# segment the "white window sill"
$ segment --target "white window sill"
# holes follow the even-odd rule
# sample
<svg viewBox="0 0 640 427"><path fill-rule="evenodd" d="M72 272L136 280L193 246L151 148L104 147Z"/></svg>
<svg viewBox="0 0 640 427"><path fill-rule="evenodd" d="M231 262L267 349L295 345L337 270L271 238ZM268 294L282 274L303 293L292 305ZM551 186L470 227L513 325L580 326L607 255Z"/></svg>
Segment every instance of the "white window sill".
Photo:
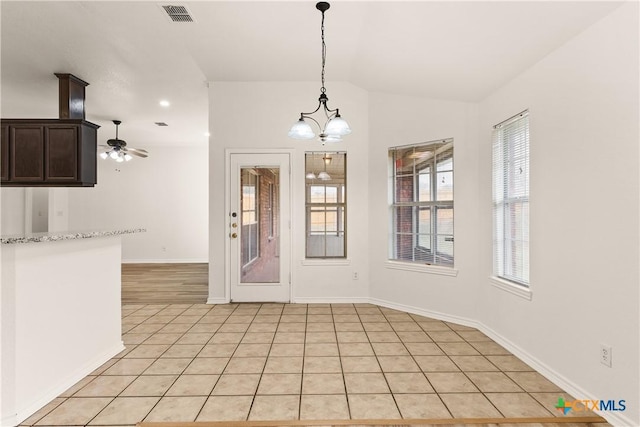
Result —
<svg viewBox="0 0 640 427"><path fill-rule="evenodd" d="M489 279L492 285L497 288L522 298L528 300L532 300L532 292L529 288L522 286L501 278L494 276L490 276Z"/></svg>
<svg viewBox="0 0 640 427"><path fill-rule="evenodd" d="M425 273L456 277L458 273L458 270L453 268L447 267L430 265L413 263L400 262L392 261L387 261L385 264L386 268L393 269L408 271L420 272Z"/></svg>
<svg viewBox="0 0 640 427"><path fill-rule="evenodd" d="M304 266L347 266L351 264L351 261L348 259L303 259L300 263Z"/></svg>

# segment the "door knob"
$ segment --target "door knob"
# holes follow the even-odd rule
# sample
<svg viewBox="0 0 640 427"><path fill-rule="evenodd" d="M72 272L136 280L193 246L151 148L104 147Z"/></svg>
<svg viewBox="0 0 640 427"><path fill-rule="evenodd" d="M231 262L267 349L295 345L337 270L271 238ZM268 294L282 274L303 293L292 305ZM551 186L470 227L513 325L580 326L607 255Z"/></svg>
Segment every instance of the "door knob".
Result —
<svg viewBox="0 0 640 427"><path fill-rule="evenodd" d="M237 238L237 233L232 233L231 232L230 237L234 239Z"/></svg>

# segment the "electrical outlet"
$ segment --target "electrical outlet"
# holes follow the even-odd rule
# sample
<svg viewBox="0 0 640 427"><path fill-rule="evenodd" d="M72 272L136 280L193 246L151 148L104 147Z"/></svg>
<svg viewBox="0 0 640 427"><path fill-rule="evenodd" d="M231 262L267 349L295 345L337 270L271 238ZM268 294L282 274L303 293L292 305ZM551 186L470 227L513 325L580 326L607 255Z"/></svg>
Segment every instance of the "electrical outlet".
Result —
<svg viewBox="0 0 640 427"><path fill-rule="evenodd" d="M610 367L612 367L612 347L604 344L600 344L600 362L604 365Z"/></svg>
<svg viewBox="0 0 640 427"><path fill-rule="evenodd" d="M358 280L359 278L358 272L353 272L352 277L353 280Z"/></svg>

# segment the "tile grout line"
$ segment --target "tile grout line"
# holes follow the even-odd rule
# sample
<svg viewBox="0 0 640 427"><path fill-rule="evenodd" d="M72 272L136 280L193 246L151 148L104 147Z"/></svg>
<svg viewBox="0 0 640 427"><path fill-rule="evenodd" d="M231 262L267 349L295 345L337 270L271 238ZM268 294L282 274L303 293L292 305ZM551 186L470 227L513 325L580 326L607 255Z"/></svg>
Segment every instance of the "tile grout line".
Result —
<svg viewBox="0 0 640 427"><path fill-rule="evenodd" d="M419 322L416 322L423 332L427 334L427 335L441 352L442 352L445 357L459 369L459 372L463 372L462 371L459 366L452 360L450 356L429 333ZM448 412L452 418L455 418L451 410L442 397L441 394L431 382L428 377L424 372L425 377ZM448 330L453 331L444 321L443 323L447 326ZM471 382L473 383L475 387L475 383Z"/></svg>
<svg viewBox="0 0 640 427"><path fill-rule="evenodd" d="M299 420L301 419L302 403L303 392L304 376L304 372L306 352L306 341L308 324L308 315L309 317L308 309L308 305L305 304L305 324L303 342L302 358L302 362L300 378L300 391L298 409L298 415L297 419Z"/></svg>
<svg viewBox="0 0 640 427"><path fill-rule="evenodd" d="M253 397L247 413L246 422L249 418L258 393L259 387L260 387L268 359L272 349L275 342L275 339L282 315L282 312L285 310L283 305L283 309L280 313L278 321L276 324L276 330L269 346L269 350L267 353L260 377L259 377ZM260 304L260 306L248 328L243 337L244 338L248 332L256 317L264 305L265 304ZM241 342L237 345L239 346Z"/></svg>
<svg viewBox="0 0 640 427"><path fill-rule="evenodd" d="M413 361L423 374L429 383L430 383L422 371L421 367L417 363L413 357L413 356L404 343L404 342L398 334L386 315L381 310L382 314L385 318L387 322L404 348L406 349L410 356L412 361ZM405 418L399 406L394 393L393 393L386 377L383 369L383 376L388 385L393 400L399 413L401 418L403 419ZM376 354L376 358L382 370L382 366L379 361L379 360Z"/></svg>
<svg viewBox="0 0 640 427"><path fill-rule="evenodd" d="M137 375L135 379L120 391L116 396L112 398L110 402L106 405L94 416L84 425L87 426L94 420L107 408L113 403L115 402L115 401L122 392L138 378L143 374L141 373L146 371L146 369L145 369L140 373L142 374ZM145 416L145 418L146 418L153 408L152 407L149 411ZM97 376L97 378L98 378L104 374L104 372ZM85 388L83 386L83 388L77 391L74 395L83 389ZM119 361L123 360L124 356L123 357L119 359ZM153 336L157 331L153 333L150 335ZM149 305L152 305L150 304L146 304L145 307ZM144 321L139 324L139 325L143 323L144 323ZM148 317L152 317L154 315L152 315ZM85 387L89 385L90 383L85 386ZM139 344L135 346L138 347L136 346L141 345ZM146 341L146 339L142 341ZM150 338L149 336L147 339ZM160 401L160 399L157 400ZM158 359L157 357L156 360ZM138 309L137 311L139 311ZM161 311L160 309L159 311ZM118 363L117 361L116 363ZM149 366L151 366L150 364ZM185 310L186 312L186 309ZM125 355L126 357L126 354ZM152 363L153 365L153 362ZM157 402L156 403L157 405ZM155 405L154 406L155 408Z"/></svg>
<svg viewBox="0 0 640 427"><path fill-rule="evenodd" d="M330 309L332 321L334 332L336 339L336 346L338 353L338 361L339 361L344 390L345 392L345 397L347 404L347 410L349 419L353 419L352 414L351 405L348 392L345 375L344 368L342 360L342 356L340 348L340 342L338 337L338 333L335 320L333 316L333 307L334 306L330 305Z"/></svg>
<svg viewBox="0 0 640 427"><path fill-rule="evenodd" d="M144 421L149 415L153 411L166 395L166 394L175 384L181 376L188 366L188 364L181 372L177 374L175 380L171 384L162 394L157 401L149 410L144 416L141 421ZM183 337L184 337L193 326L181 334L179 338L172 344L170 344L168 348L158 356L155 359L146 369L144 369L130 385L143 375L151 366L161 359L164 354ZM184 309L181 313L177 315L169 322L165 324L165 327L182 315L195 305L191 304L189 307ZM164 327L158 331L152 334L147 340L152 337L156 334L160 332ZM121 391L120 395L125 391L128 386ZM158 397L156 396L150 396L153 397ZM161 312L162 310L158 311Z"/></svg>
<svg viewBox="0 0 640 427"><path fill-rule="evenodd" d="M425 328L417 322L416 318L412 318L411 323L418 323L418 327L431 339L433 344L441 351L452 364L459 369L454 373L462 373L466 379L479 389L477 392L473 391L465 392L445 392L439 393L431 383L422 369L417 363L414 355L408 349L407 345L410 341L406 342L401 338L399 332L405 332L394 329L392 322L382 310L381 315L385 318L385 322L393 331L396 337L400 339L399 343L407 350L412 361L420 368L419 372L423 375L434 390L440 401L450 414L449 408L442 399L442 395L453 394L479 394L483 396L498 413L503 414L488 397L488 394L497 393L504 393L516 395L527 395L535 403L544 409L547 413L552 414L540 400L532 395L532 393L550 393L543 390L535 391L529 391L522 386L507 374L512 372L516 373L523 372L529 372L536 373L535 369L523 371L519 370L506 370L495 365L492 361L488 359L489 355L485 354L472 344L474 341L469 341L457 331L453 329L447 324L448 332L453 332L463 341L450 341L456 343L461 342L472 347L482 359L498 370L464 370L461 365L453 360L452 356L468 356L464 354L458 355L454 354L450 355L445 352L440 345L442 342L447 343L448 341L439 342L433 339ZM469 377L469 373L493 373L495 372L503 374L518 387L520 391L507 392L503 391L497 391L493 392L481 390L479 386ZM168 351L173 346L178 344L179 340L189 333L196 325L202 325L201 321L218 305L214 305L204 314L199 315L199 319L196 321L184 332L179 332L179 338L175 340L173 344L169 344L168 348L160 353L159 355L148 359L153 359L153 362L139 374L133 376L136 377L114 397L92 418L83 425L88 425L93 421L110 405L119 397L123 397L122 393L141 377L145 377L144 373ZM218 333L224 333L219 331L227 322L232 315L240 311L238 304L227 314L223 323L217 326L216 331L195 355L191 357L191 361L182 369L181 373L177 374L176 378L163 393L147 414L145 418L153 411L179 379L183 376L185 372L197 358L214 337ZM336 322L335 315L344 313L334 313L335 306L329 304L329 311L332 317L332 323L336 344L345 393L347 400L347 406L349 413L349 417L351 420L351 408L349 404L344 367L343 363L343 355L339 345L338 334L338 325L344 322ZM166 323L158 323L165 325L159 330L152 333L140 343L135 345L132 349L117 360L114 364L119 361L141 359L139 358L127 358L126 356L140 346L154 344L143 344L159 334L162 334L161 330L179 317L191 309L197 306L197 304L190 304L188 307L183 309L181 314L177 315L170 321ZM298 418L300 420L302 403L302 389L305 370L304 369L304 364L306 356L306 342L308 334L309 320L309 315L308 306L305 312L305 327L303 335L302 366L301 372L300 397L298 408ZM92 380L68 396L64 397L60 403L40 416L38 419L30 424L34 425L41 421L47 416L82 390L98 378L111 376L103 374L113 366L112 364L94 377ZM209 392L208 398L212 396L212 392L227 366L238 351L243 339L247 336L249 330L256 320L264 304L261 304L255 313L253 313L253 317L242 335L239 342L237 342L229 360L223 369L220 375ZM269 349L256 389L253 395L253 399L246 418L248 418L258 393L258 389L266 370L266 364L274 344L279 326L282 324L281 321L283 314L286 303L280 311L280 318L276 324L276 330L270 342ZM389 390L390 395L391 394L397 409L402 418L404 418L390 386L385 372L380 363L379 356L374 349L373 353ZM164 309L168 308L172 305L170 304L159 310L153 314L145 314L146 319L127 330L130 331L143 324L156 324L154 323L144 323L159 315ZM359 320L358 324L365 333L368 345L372 348L373 344L364 326L360 313L355 309L356 314ZM156 306L164 304L146 304L136 309L124 316L124 318L132 316L150 306ZM204 403L196 415L196 419L201 414L208 399L205 398ZM509 356L516 357L507 351L506 354L497 354L500 356ZM190 395L184 397L202 397L199 395ZM102 396L86 396L86 398L97 398ZM134 397L157 397L155 396L131 396ZM115 377L128 375L125 374L121 375L112 375ZM122 332L123 335L130 332ZM243 357L254 357L249 355ZM493 342L491 339L486 342ZM242 355L235 358L242 358ZM352 304L351 308L356 308ZM397 393L401 395L407 393ZM417 393L421 395L426 393ZM162 373L158 375L164 376ZM397 321L402 323L402 320ZM368 371L361 371L365 373Z"/></svg>
<svg viewBox="0 0 640 427"><path fill-rule="evenodd" d="M203 346L192 358L191 362L188 363L177 376L176 380L166 389L158 401L145 417L143 421L146 419L162 400L163 398L168 397L167 394L171 389L178 381L184 374L189 367L197 358L199 354L203 351L206 346L226 321L226 318L224 322L218 326L209 340ZM172 345L181 345L177 343L193 328L193 327L201 322L204 317L210 313L218 305L213 305L205 314L201 315L199 320L192 325L188 330L183 333L179 339L175 341ZM196 415L195 420L206 404L207 399L205 399L200 409ZM220 377L219 377L214 384L211 391L208 393L212 393L211 392L217 383ZM161 356L156 359L159 360Z"/></svg>

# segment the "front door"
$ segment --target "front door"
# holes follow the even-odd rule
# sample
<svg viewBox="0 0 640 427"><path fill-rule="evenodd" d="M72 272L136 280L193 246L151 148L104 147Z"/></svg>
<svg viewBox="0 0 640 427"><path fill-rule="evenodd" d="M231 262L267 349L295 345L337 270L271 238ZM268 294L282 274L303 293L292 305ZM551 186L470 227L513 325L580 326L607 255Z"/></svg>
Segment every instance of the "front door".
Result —
<svg viewBox="0 0 640 427"><path fill-rule="evenodd" d="M289 153L259 154L231 153L230 158L230 189L229 238L230 298L232 302L290 302L290 157Z"/></svg>

